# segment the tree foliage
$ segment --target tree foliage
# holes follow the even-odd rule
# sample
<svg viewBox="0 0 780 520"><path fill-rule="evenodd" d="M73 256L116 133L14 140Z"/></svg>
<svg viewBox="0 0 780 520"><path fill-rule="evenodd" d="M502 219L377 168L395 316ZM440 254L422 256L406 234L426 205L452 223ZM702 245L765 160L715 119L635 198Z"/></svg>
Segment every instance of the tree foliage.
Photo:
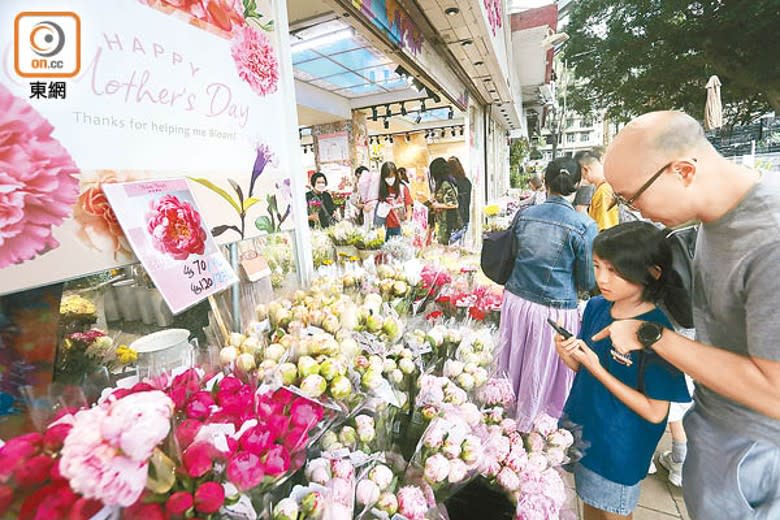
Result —
<svg viewBox="0 0 780 520"><path fill-rule="evenodd" d="M780 42L780 0L583 0L574 4L566 30L570 37L565 49L567 63L584 82L574 86L569 98L570 106L584 114L603 107L612 118L623 120L650 110L681 109L702 120L706 98L705 86L710 75L717 74L723 84L721 93L724 107L724 118L728 124L747 122L771 108L780 114L780 69L777 58L777 49Z"/></svg>

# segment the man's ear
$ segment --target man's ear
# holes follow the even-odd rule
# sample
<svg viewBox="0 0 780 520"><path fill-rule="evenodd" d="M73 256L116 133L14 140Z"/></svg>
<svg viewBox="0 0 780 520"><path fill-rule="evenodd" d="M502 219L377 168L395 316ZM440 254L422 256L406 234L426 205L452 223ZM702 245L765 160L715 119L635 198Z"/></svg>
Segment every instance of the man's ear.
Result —
<svg viewBox="0 0 780 520"><path fill-rule="evenodd" d="M651 275L655 280L659 280L662 274L662 270L660 266L656 265L649 267L650 276Z"/></svg>
<svg viewBox="0 0 780 520"><path fill-rule="evenodd" d="M680 177L686 187L690 185L693 181L696 174L696 163L692 161L684 160L675 162L672 168L675 174Z"/></svg>

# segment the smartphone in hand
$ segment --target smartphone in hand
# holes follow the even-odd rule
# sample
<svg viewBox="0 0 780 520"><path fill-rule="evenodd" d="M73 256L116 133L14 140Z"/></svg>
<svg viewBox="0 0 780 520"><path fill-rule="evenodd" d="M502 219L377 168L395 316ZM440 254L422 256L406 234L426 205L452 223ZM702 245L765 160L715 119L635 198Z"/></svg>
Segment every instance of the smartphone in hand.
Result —
<svg viewBox="0 0 780 520"><path fill-rule="evenodd" d="M556 323L555 321L550 318L546 319L552 328L553 327L559 335L560 335L565 339L570 339L574 335L561 326Z"/></svg>

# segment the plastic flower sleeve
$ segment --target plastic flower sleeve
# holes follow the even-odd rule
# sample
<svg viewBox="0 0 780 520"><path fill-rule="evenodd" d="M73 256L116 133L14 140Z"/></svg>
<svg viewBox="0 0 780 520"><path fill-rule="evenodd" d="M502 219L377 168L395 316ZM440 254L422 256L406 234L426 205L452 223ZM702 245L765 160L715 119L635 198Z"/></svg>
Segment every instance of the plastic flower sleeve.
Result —
<svg viewBox="0 0 780 520"><path fill-rule="evenodd" d="M445 416L433 419L424 432L407 470L404 481L418 484L425 490L425 485L430 486L437 502L442 502L480 473L483 454L483 440L478 431L472 427L462 413L455 409L449 409Z"/></svg>

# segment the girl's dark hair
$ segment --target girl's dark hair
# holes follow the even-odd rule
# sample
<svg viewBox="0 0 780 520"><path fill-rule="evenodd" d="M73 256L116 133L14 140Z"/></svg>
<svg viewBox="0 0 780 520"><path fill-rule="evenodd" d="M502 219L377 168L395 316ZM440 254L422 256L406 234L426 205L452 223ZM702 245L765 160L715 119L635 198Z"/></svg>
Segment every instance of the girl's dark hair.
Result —
<svg viewBox="0 0 780 520"><path fill-rule="evenodd" d="M398 171L394 162L387 161L383 164L381 168L380 175L379 196L380 200L386 199L389 195L389 188L384 179L388 177L393 176L396 178L396 182L398 182ZM399 187L395 184L394 188L396 189Z"/></svg>
<svg viewBox="0 0 780 520"><path fill-rule="evenodd" d="M581 171L578 162L568 157L562 157L553 160L548 165L545 172L545 182L551 193L567 196L575 192L581 180Z"/></svg>
<svg viewBox="0 0 780 520"><path fill-rule="evenodd" d="M457 179L467 179L466 174L464 169L459 159L455 156L451 156L447 161L449 165L452 176Z"/></svg>
<svg viewBox="0 0 780 520"><path fill-rule="evenodd" d="M445 159L440 157L435 159L430 163L429 168L430 174L435 184L435 189L438 189L445 180L451 182L454 186L455 182L452 177L449 164Z"/></svg>
<svg viewBox="0 0 780 520"><path fill-rule="evenodd" d="M312 175L310 182L312 187L315 186L318 179L321 178L325 181L326 187L328 183L327 178L322 172L317 172Z"/></svg>
<svg viewBox="0 0 780 520"><path fill-rule="evenodd" d="M408 184L409 182L407 171L405 167L399 167L397 171L399 177L401 181Z"/></svg>
<svg viewBox="0 0 780 520"><path fill-rule="evenodd" d="M671 272L672 260L672 251L663 231L648 222L636 221L618 225L601 232L593 241L593 255L610 263L620 276L629 282L643 286L642 299L649 302L657 302L663 298L665 285ZM657 280L651 272L652 267L660 267L660 276Z"/></svg>

